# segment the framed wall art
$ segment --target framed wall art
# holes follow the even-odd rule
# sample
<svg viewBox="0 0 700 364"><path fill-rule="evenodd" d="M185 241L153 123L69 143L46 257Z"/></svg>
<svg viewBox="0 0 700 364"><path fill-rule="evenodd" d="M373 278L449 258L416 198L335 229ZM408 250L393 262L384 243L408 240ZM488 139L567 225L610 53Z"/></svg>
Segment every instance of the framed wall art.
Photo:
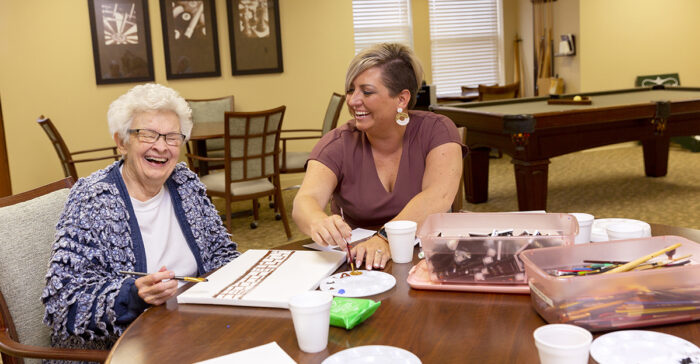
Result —
<svg viewBox="0 0 700 364"><path fill-rule="evenodd" d="M217 77L221 75L215 5L215 0L196 0L184 1L160 0L160 4L163 32L163 38L166 66L167 79L176 79L206 77Z"/></svg>
<svg viewBox="0 0 700 364"><path fill-rule="evenodd" d="M279 8L278 0L227 0L229 35L233 75L239 75L273 73L279 73L283 72Z"/></svg>
<svg viewBox="0 0 700 364"><path fill-rule="evenodd" d="M154 81L154 75L147 0L88 0L96 80L96 84L106 84L149 81Z"/></svg>

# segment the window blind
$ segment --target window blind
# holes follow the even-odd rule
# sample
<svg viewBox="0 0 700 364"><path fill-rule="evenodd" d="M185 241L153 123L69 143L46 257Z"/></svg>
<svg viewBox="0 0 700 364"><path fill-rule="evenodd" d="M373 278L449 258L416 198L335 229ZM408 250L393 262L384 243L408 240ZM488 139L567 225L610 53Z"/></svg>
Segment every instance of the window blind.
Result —
<svg viewBox="0 0 700 364"><path fill-rule="evenodd" d="M355 43L355 55L363 49L377 43L386 42L399 42L412 47L413 45L411 13L410 4L410 0L353 0L352 4L353 8L353 20Z"/></svg>
<svg viewBox="0 0 700 364"><path fill-rule="evenodd" d="M502 30L501 0L429 0L432 73L432 80L436 87L436 94L459 93L462 85L473 86L480 84L492 85L502 83L504 76Z"/></svg>

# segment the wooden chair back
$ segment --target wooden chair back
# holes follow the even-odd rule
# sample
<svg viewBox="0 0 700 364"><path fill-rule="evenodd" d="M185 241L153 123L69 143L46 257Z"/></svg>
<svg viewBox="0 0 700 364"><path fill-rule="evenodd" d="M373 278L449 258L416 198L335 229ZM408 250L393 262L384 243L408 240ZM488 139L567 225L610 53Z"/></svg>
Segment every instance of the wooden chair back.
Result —
<svg viewBox="0 0 700 364"><path fill-rule="evenodd" d="M324 135L337 127L339 116L345 101L346 96L333 92L330 99L323 122L321 134Z"/></svg>
<svg viewBox="0 0 700 364"><path fill-rule="evenodd" d="M227 178L225 186L229 187L231 183L263 178L279 178L279 137L286 106L282 106L269 110L253 112L225 112L224 157L225 174Z"/></svg>
<svg viewBox="0 0 700 364"><path fill-rule="evenodd" d="M494 100L509 99L518 97L519 91L519 82L514 83L501 86L494 86L478 85L478 93L479 91L478 101L489 101Z"/></svg>
<svg viewBox="0 0 700 364"><path fill-rule="evenodd" d="M45 268L50 256L55 234L55 227L63 208L74 180L70 177L21 194L0 198L0 278L0 353L3 364L24 363L23 358L33 358L105 362L109 351L93 350L52 348L50 342L50 329L43 323L44 307L40 299L45 283Z"/></svg>
<svg viewBox="0 0 700 364"><path fill-rule="evenodd" d="M76 182L79 177L75 166L78 163L112 159L116 162L121 156L117 152L116 146L77 151L71 152L68 148L64 140L61 135L55 127L50 118L41 115L37 120L38 123L46 133L55 149L60 161L65 177L72 177ZM103 154L108 151L110 153L104 156L88 158L76 159L75 155L82 154L100 152Z"/></svg>
<svg viewBox="0 0 700 364"><path fill-rule="evenodd" d="M282 134L280 138L282 145L280 160L280 173L297 173L304 172L304 164L310 152L289 152L287 149L287 141L298 140L318 139L330 131L337 127L338 121L346 96L333 92L328 104L321 129L286 129L281 131ZM299 135L300 132L303 136L292 136Z"/></svg>
<svg viewBox="0 0 700 364"><path fill-rule="evenodd" d="M37 121L49 138L59 157L64 173L65 177L71 177L76 181L78 177L74 163L70 163L71 158L71 154L67 147L65 142L49 118L45 118L42 114Z"/></svg>
<svg viewBox="0 0 700 364"><path fill-rule="evenodd" d="M192 111L192 117L193 123L220 122L224 122L224 113L234 111L234 96L230 95L216 98L200 99L186 99ZM191 149L189 143L186 145L187 153L191 153L213 157L223 157L224 142L223 138L206 139L203 143L199 143L199 146L205 145L205 151L199 150L197 143L193 142ZM194 171L200 173L200 161L193 159L189 159L189 164ZM207 170L212 169L223 169L223 164L219 162L207 162Z"/></svg>

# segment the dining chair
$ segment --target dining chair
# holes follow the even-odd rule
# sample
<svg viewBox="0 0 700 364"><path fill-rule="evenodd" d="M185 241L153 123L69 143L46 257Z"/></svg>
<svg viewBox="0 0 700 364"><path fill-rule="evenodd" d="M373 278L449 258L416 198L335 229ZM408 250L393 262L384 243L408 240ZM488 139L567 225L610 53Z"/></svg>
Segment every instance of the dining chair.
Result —
<svg viewBox="0 0 700 364"><path fill-rule="evenodd" d="M286 106L282 106L269 110L249 112L226 112L224 118L225 125L224 134L224 157L205 157L193 154L188 154L189 158L208 162L213 161L224 162L224 172L207 174L199 178L207 188L207 193L211 196L221 197L225 199L226 228L232 233L231 218L231 202L253 199L272 195L277 203L287 238L291 238L291 232L281 193L279 159L280 154L279 141L281 128ZM257 204L253 204L253 219L256 226L259 216Z"/></svg>
<svg viewBox="0 0 700 364"><path fill-rule="evenodd" d="M22 358L36 358L62 360L91 361L103 362L107 359L108 351L104 350L69 349L51 347L49 327L43 323L44 307L40 300L45 283L46 268L50 258L56 225L74 181L72 177L16 195L0 198L0 278L0 354L3 364L30 362Z"/></svg>
<svg viewBox="0 0 700 364"><path fill-rule="evenodd" d="M508 84L501 86L497 86L478 85L478 101L488 101L506 99L514 98L518 97L519 91L519 81L514 83Z"/></svg>
<svg viewBox="0 0 700 364"><path fill-rule="evenodd" d="M287 141L299 140L318 139L337 126L340 113L346 96L333 92L331 96L326 110L321 129L286 129L281 131L282 152L280 160L280 173L299 173L305 171L304 167L310 152L295 152L287 150ZM287 134L301 133L306 135L300 136L292 136Z"/></svg>
<svg viewBox="0 0 700 364"><path fill-rule="evenodd" d="M216 98L202 99L186 99L192 111L192 119L193 123L219 122L223 122L225 112L229 112L234 110L234 95ZM223 138L216 138L198 142L191 142L186 145L187 153L213 157L223 157L224 151L224 142ZM216 169L223 169L223 163L217 162L210 162L202 163L198 160L188 159L188 162L192 170L201 175L209 174L209 170ZM190 143L192 146L190 150Z"/></svg>
<svg viewBox="0 0 700 364"><path fill-rule="evenodd" d="M49 138L56 151L61 162L65 177L72 177L76 182L79 177L75 165L78 163L112 159L116 161L121 157L117 152L116 146L70 152L64 140L50 119L41 115L37 121ZM82 154L99 152L103 152L111 150L111 155L102 156L93 158L75 159L75 155Z"/></svg>

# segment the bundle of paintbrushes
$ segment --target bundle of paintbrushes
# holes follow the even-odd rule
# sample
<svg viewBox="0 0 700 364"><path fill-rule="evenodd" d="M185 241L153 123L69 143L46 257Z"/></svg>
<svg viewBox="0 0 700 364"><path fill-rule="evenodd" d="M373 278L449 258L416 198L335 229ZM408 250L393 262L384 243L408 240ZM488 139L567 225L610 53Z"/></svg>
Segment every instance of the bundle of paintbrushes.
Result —
<svg viewBox="0 0 700 364"><path fill-rule="evenodd" d="M679 257L673 258L673 254L676 248L680 247L681 243L678 243L632 261L613 261L591 260L584 260L583 263L575 266L562 267L549 270L550 275L561 277L578 276L613 273L631 271L636 271L683 266L691 263L690 254ZM665 253L667 254L667 259L651 260L654 258Z"/></svg>
<svg viewBox="0 0 700 364"><path fill-rule="evenodd" d="M556 322L574 324L588 329L592 331L629 328L665 324L677 322L691 321L700 319L700 287L688 287L654 291L643 289L641 286L638 290L604 296L580 297L574 300L568 300L551 306L542 301L538 301L547 317L554 318Z"/></svg>

